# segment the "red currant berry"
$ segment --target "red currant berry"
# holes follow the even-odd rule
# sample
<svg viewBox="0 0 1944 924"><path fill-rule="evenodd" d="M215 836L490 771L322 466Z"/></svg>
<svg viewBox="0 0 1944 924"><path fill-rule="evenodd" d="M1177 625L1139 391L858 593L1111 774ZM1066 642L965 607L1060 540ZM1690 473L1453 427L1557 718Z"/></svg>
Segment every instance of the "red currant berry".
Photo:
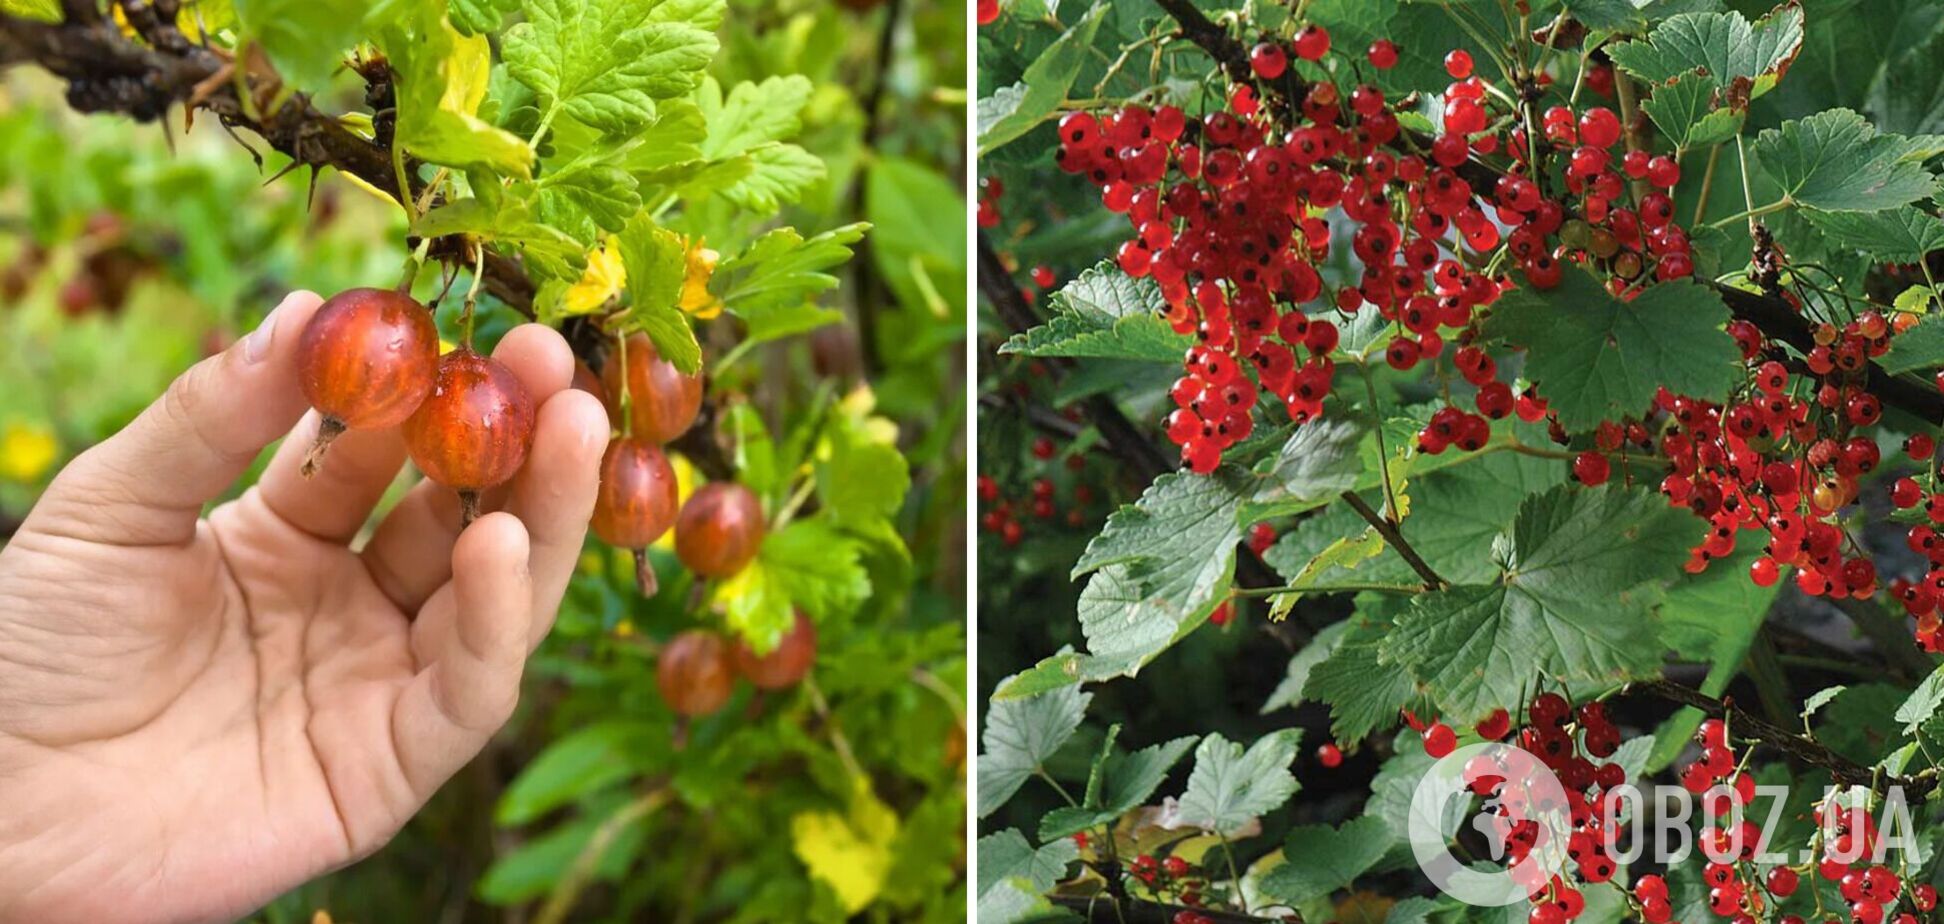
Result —
<svg viewBox="0 0 1944 924"><path fill-rule="evenodd" d="M1597 452L1586 451L1578 454L1572 461L1572 471L1575 478L1585 486L1595 486L1606 483L1610 476L1610 462L1605 456Z"/></svg>
<svg viewBox="0 0 1944 924"><path fill-rule="evenodd" d="M1371 44L1367 51L1368 59L1374 67L1381 70L1390 69L1397 64L1399 54L1397 46L1387 39L1378 39Z"/></svg>
<svg viewBox="0 0 1944 924"><path fill-rule="evenodd" d="M1473 72L1473 61L1468 52L1462 49L1454 49L1447 54L1444 59L1444 66L1447 73L1455 80L1463 80L1471 76Z"/></svg>
<svg viewBox="0 0 1944 924"><path fill-rule="evenodd" d="M1442 722L1435 722L1422 732L1421 737L1426 753L1433 758L1442 758L1450 754L1456 747L1456 737L1452 729Z"/></svg>
<svg viewBox="0 0 1944 924"><path fill-rule="evenodd" d="M1341 765L1343 759L1343 755L1338 745L1333 742L1325 742L1316 751L1317 758L1323 767L1333 769Z"/></svg>
<svg viewBox="0 0 1944 924"><path fill-rule="evenodd" d="M1253 47L1250 57L1250 64L1255 75L1265 80L1274 80L1282 76L1287 66L1287 56L1280 46L1272 42L1262 42Z"/></svg>

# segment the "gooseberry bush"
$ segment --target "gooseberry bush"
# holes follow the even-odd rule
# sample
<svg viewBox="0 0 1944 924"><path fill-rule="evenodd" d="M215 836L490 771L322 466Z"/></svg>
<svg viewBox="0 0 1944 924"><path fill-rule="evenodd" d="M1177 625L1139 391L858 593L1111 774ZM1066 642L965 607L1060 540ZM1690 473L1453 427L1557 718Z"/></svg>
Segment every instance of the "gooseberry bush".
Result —
<svg viewBox="0 0 1944 924"><path fill-rule="evenodd" d="M1944 504L1933 441L1944 414L1941 199L1944 9L1922 2L1658 0L1345 0L1095 3L988 0L977 9L981 380L981 689L987 694L978 769L980 920L1309 921L1509 920L1433 888L1407 844L1414 788L1436 761L1473 742L1518 744L1558 777L1572 825L1556 875L1531 874L1537 830L1506 807L1528 799L1501 764L1464 765L1495 842L1458 840L1457 857L1514 872L1528 922L1934 921L1938 755ZM1667 806L1613 809L1606 792L1657 783L1681 787L1733 819L1676 817L1701 850L1671 861L1627 858ZM1059 459L1100 472L1085 485L1119 508L1082 506ZM1881 853L1900 799L1911 849Z"/></svg>
<svg viewBox="0 0 1944 924"><path fill-rule="evenodd" d="M428 514L463 522L502 502L499 490L534 452L535 401L492 349L512 325L532 320L559 329L577 356L572 385L602 398L613 424L588 543L552 634L534 657L517 719L384 855L279 900L263 920L441 920L955 920L964 906L963 479L956 355L963 336L964 228L937 229L930 216L963 212L963 103L938 88L964 85L963 55L911 56L914 46L962 47L968 14L900 2L727 4L720 0L445 0L285 2L25 0L0 4L0 62L17 65L0 84L0 292L10 360L5 433L27 414L48 446L32 467L7 465L0 505L18 516L55 462L122 425L198 352L219 350L295 286L328 296L299 345L300 382L318 420L304 471L326 490L345 432L397 429L414 464L389 496L396 502L418 475L438 485ZM137 382L99 403L93 377Z"/></svg>

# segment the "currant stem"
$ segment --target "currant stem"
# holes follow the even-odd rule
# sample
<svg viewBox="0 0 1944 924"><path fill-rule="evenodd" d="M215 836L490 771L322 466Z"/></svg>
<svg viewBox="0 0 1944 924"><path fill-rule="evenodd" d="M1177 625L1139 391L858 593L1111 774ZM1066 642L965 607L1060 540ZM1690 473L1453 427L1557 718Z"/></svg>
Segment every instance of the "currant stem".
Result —
<svg viewBox="0 0 1944 924"><path fill-rule="evenodd" d="M1346 491L1340 495L1344 502L1369 523L1424 581L1423 591L1439 591L1445 589L1449 584L1432 569L1402 535L1396 523L1391 522L1374 510L1353 491Z"/></svg>
<svg viewBox="0 0 1944 924"><path fill-rule="evenodd" d="M1722 228L1740 221L1747 221L1752 224L1758 217L1779 211L1792 205L1793 201L1786 198L1760 207L1752 207L1744 211L1710 223L1706 226L1712 228Z"/></svg>

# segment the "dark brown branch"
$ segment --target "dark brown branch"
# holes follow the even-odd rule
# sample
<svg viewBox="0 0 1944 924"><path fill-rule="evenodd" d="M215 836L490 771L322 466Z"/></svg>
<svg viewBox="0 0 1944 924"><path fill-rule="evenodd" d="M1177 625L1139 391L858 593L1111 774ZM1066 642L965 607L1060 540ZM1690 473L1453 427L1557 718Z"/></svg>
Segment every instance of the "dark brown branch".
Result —
<svg viewBox="0 0 1944 924"><path fill-rule="evenodd" d="M1103 894L1096 896L1055 895L1049 898L1054 904L1079 914L1084 920L1101 924L1172 924L1177 914L1184 911L1192 911L1217 924L1261 924L1278 920L1207 908L1198 908L1130 899L1117 908L1114 899Z"/></svg>
<svg viewBox="0 0 1944 924"><path fill-rule="evenodd" d="M261 112L238 96L235 81L219 78L232 64L225 54L189 43L163 39L153 48L126 37L115 24L102 18L88 0L67 2L68 20L54 25L0 13L0 62L32 61L69 82L68 101L79 112L122 112L144 121L160 118L171 104L191 104L216 116L226 128L250 130L297 163L317 167L333 167L387 192L400 188L388 149L353 132L337 118L313 108L306 94L293 94L273 112ZM498 254L488 254L485 285L489 293L530 316L535 286L516 260ZM462 259L463 248L454 240L433 249L443 260ZM141 13L136 20L159 36L170 30L148 22L149 13ZM425 183L413 174L410 188L416 198Z"/></svg>
<svg viewBox="0 0 1944 924"><path fill-rule="evenodd" d="M1938 784L1936 770L1930 769L1908 776L1883 774L1836 753L1820 743L1771 723L1736 707L1732 700L1718 700L1689 687L1661 680L1650 680L1628 685L1624 692L1646 694L1671 702L1696 708L1716 718L1733 713L1728 725L1732 736L1769 745L1802 763L1828 770L1838 783L1869 786L1884 794L1894 787L1902 789L1906 800L1918 802Z"/></svg>
<svg viewBox="0 0 1944 924"><path fill-rule="evenodd" d="M1352 490L1341 493L1342 500L1371 526L1393 550L1397 552L1423 581L1427 591L1440 591L1449 584L1431 568L1403 536L1397 525L1372 508Z"/></svg>

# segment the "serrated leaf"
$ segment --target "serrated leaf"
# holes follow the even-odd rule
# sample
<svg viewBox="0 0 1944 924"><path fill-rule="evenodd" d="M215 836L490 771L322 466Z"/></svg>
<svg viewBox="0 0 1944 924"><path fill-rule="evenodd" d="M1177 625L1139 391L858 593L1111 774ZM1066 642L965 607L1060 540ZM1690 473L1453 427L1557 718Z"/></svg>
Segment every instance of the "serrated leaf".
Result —
<svg viewBox="0 0 1944 924"><path fill-rule="evenodd" d="M1903 725L1905 735L1916 735L1919 729L1935 715L1940 705L1944 705L1944 668L1940 668L1924 679L1896 711L1894 719Z"/></svg>
<svg viewBox="0 0 1944 924"><path fill-rule="evenodd" d="M578 213L596 228L610 232L619 232L642 206L635 177L617 165L598 161L576 161L549 171L536 182L543 214L555 219L555 223L564 227L568 223L560 220L561 213ZM588 237L594 236L592 231L586 231Z"/></svg>
<svg viewBox="0 0 1944 924"><path fill-rule="evenodd" d="M722 190L723 195L738 206L753 212L774 212L784 205L798 201L806 190L826 178L826 168L822 160L795 144L769 143L752 149L743 155L749 165L747 173Z"/></svg>
<svg viewBox="0 0 1944 924"><path fill-rule="evenodd" d="M1570 432L1585 432L1604 420L1617 420L1644 412L1660 388L1709 400L1723 400L1740 373L1740 352L1723 328L1730 314L1718 295L1688 279L1648 287L1632 302L1618 301L1587 273L1569 269L1558 287L1545 291L1524 287L1508 293L1496 304L1484 328L1487 334L1526 350L1525 376L1536 384L1563 426Z"/></svg>
<svg viewBox="0 0 1944 924"><path fill-rule="evenodd" d="M1288 767L1294 761L1301 736L1300 729L1286 729L1263 736L1246 749L1216 733L1204 738L1195 751L1195 763L1184 794L1178 799L1180 822L1220 834L1231 833L1280 806L1300 789Z"/></svg>
<svg viewBox="0 0 1944 924"><path fill-rule="evenodd" d="M981 157L1023 135L1056 112L1093 51L1094 37L1111 4L1098 3L1038 55L1022 74L1019 90L978 103L978 152Z"/></svg>
<svg viewBox="0 0 1944 924"><path fill-rule="evenodd" d="M1409 673L1379 662L1379 651L1386 638L1395 631L1395 620L1406 604L1403 599L1366 594L1358 596L1357 608L1346 621L1349 626L1333 651L1311 669L1303 694L1305 699L1326 703L1330 706L1332 738L1340 742L1358 741L1380 728L1397 723L1400 710L1414 705L1420 698Z"/></svg>
<svg viewBox="0 0 1944 924"><path fill-rule="evenodd" d="M1092 695L1073 687L1065 687L1026 697L1004 699L995 697L988 703L977 766L978 784L978 817L985 818L1002 806L1034 772L1072 737L1084 715ZM1014 678L1009 678L998 685L1002 689Z"/></svg>
<svg viewBox="0 0 1944 924"><path fill-rule="evenodd" d="M1643 32L1650 23L1683 13L1698 12L1717 12L1723 8L1721 0L1564 0L1563 5L1572 18L1589 29L1616 32Z"/></svg>
<svg viewBox="0 0 1944 924"><path fill-rule="evenodd" d="M1109 564L1129 564L1139 576L1154 577L1159 585L1187 587L1190 598L1216 583L1232 559L1241 532L1237 519L1238 497L1230 478L1220 475L1206 476L1177 472L1159 476L1133 505L1124 506L1110 515L1101 533L1092 539L1070 575L1075 579Z"/></svg>
<svg viewBox="0 0 1944 924"><path fill-rule="evenodd" d="M468 36L498 32L505 18L520 6L519 0L448 0L447 9L453 25L463 34Z"/></svg>
<svg viewBox="0 0 1944 924"><path fill-rule="evenodd" d="M1298 427L1274 458L1264 464L1266 479L1250 498L1251 502L1274 511L1309 509L1355 486L1365 469L1361 448L1370 431L1367 425L1352 420L1324 419Z"/></svg>
<svg viewBox="0 0 1944 924"><path fill-rule="evenodd" d="M1655 90L1652 96L1640 102L1640 106L1677 148L1703 147L1728 140L1739 133L1746 116L1746 109L1722 104L1720 86L1713 81L1697 74L1689 74Z"/></svg>
<svg viewBox="0 0 1944 924"><path fill-rule="evenodd" d="M1769 17L1751 25L1740 13L1686 13L1670 17L1655 27L1646 39L1609 46L1609 54L1615 64L1632 75L1656 84L1698 70L1718 87L1727 87L1742 79L1752 84L1747 98L1758 97L1769 90L1800 49L1803 41L1803 12L1799 5L1785 4Z"/></svg>
<svg viewBox="0 0 1944 924"><path fill-rule="evenodd" d="M1113 751L1111 737L1103 746L1103 756L1095 762L1081 806L1057 808L1043 817L1039 833L1042 842L1069 836L1090 827L1108 823L1144 804L1164 780L1168 772L1197 741L1197 736L1187 736L1129 753Z"/></svg>
<svg viewBox="0 0 1944 924"><path fill-rule="evenodd" d="M1051 907L1044 897L1065 874L1067 867L1078 859L1078 847L1067 839L1053 841L1035 849L1017 829L1008 829L980 838L977 843L977 870L978 920L983 924L1005 924L1026 919L1035 912Z"/></svg>
<svg viewBox="0 0 1944 924"><path fill-rule="evenodd" d="M1913 207L1905 206L1877 212L1825 212L1814 209L1803 209L1802 216L1827 236L1832 246L1861 252L1882 262L1918 262L1927 253L1944 247L1944 220Z"/></svg>
<svg viewBox="0 0 1944 924"><path fill-rule="evenodd" d="M756 560L716 586L712 600L724 612L725 624L759 654L771 651L794 624L793 609L801 609L818 621L855 608L870 595L870 579L861 562L862 549L857 541L817 518L797 519L781 530L765 536Z"/></svg>
<svg viewBox="0 0 1944 924"><path fill-rule="evenodd" d="M622 332L640 332L649 337L659 355L687 375L701 370L702 351L690 322L676 305L685 276L685 244L677 233L657 226L644 212L629 222L618 237L620 253L626 272L630 301L628 311L621 317Z"/></svg>
<svg viewBox="0 0 1944 924"><path fill-rule="evenodd" d="M1905 158L1911 152L1911 139L1878 131L1859 114L1849 109L1832 109L1798 120L1785 121L1779 129L1764 130L1753 145L1759 166L1794 203L1828 211L1878 211L1903 205L1937 193L1938 180L1918 163Z"/></svg>
<svg viewBox="0 0 1944 924"><path fill-rule="evenodd" d="M1361 564L1382 554L1387 546L1381 535L1372 527L1366 526L1362 530L1338 537L1309 559L1288 581L1289 591L1272 595L1268 618L1275 622L1283 619L1302 597L1304 591L1322 584L1324 575L1339 571L1355 571Z"/></svg>
<svg viewBox="0 0 1944 924"><path fill-rule="evenodd" d="M1896 296L1892 304L1893 310L1899 313L1916 314L1926 314L1939 293L1937 289L1927 285L1917 284L1908 287Z"/></svg>
<svg viewBox="0 0 1944 924"><path fill-rule="evenodd" d="M1887 373L1900 374L1944 366L1944 314L1932 314L1922 318L1919 322L1892 338L1890 350L1877 361Z"/></svg>
<svg viewBox="0 0 1944 924"><path fill-rule="evenodd" d="M793 228L778 228L757 238L740 253L721 262L710 279L709 291L720 299L729 310L750 321L767 310L798 307L817 294L836 286L839 280L824 271L851 258L851 245L858 241L869 226L861 222L838 227L806 239Z"/></svg>
<svg viewBox="0 0 1944 924"><path fill-rule="evenodd" d="M1383 659L1406 667L1451 721L1471 723L1496 708L1514 705L1538 675L1559 683L1616 683L1655 673L1661 660L1651 611L1662 595L1656 579L1675 572L1706 525L1685 512L1670 507L1654 492L1610 486L1593 489L1562 486L1528 499L1498 544L1503 576L1494 583L1465 585L1416 598L1382 646Z"/></svg>
<svg viewBox="0 0 1944 924"><path fill-rule="evenodd" d="M366 0L233 0L241 42L257 42L290 88L313 92L324 90L343 62L345 53L360 40L368 8Z"/></svg>
<svg viewBox="0 0 1944 924"><path fill-rule="evenodd" d="M397 110L394 141L420 160L461 169L483 168L498 174L528 178L534 153L523 139L480 118L478 113L487 93L492 63L490 45L484 36L461 36L431 7L420 7L416 17L379 31L379 43L391 63Z"/></svg>
<svg viewBox="0 0 1944 924"><path fill-rule="evenodd" d="M895 443L875 439L862 427L835 428L826 448L815 462L814 473L817 496L824 509L839 523L860 526L892 517L901 507L910 484L909 465Z"/></svg>
<svg viewBox="0 0 1944 924"><path fill-rule="evenodd" d="M1107 260L1083 272L1049 297L1052 316L1046 323L1013 336L1000 348L1000 352L1039 357L1057 356L1138 360L1178 364L1194 339L1174 332L1160 313L1167 307L1157 284L1150 278L1135 279Z"/></svg>
<svg viewBox="0 0 1944 924"><path fill-rule="evenodd" d="M1383 818L1365 815L1333 828L1327 825L1308 825L1291 830L1284 843L1284 862L1266 874L1261 882L1262 892L1282 903L1296 905L1325 897L1347 886L1381 860L1394 838Z"/></svg>
<svg viewBox="0 0 1944 924"><path fill-rule="evenodd" d="M1821 708L1829 703L1847 689L1847 685L1835 685L1821 690L1805 699L1800 715L1806 720L1812 718Z"/></svg>
<svg viewBox="0 0 1944 924"><path fill-rule="evenodd" d="M741 154L763 145L793 139L801 129L800 113L811 97L813 86L808 78L799 75L771 76L759 83L745 81L736 85L725 97L713 78L704 79L696 94L695 103L709 128L706 139L701 143L701 155L712 160Z"/></svg>
<svg viewBox="0 0 1944 924"><path fill-rule="evenodd" d="M601 131L619 134L635 130L655 119L657 100L682 96L693 90L719 45L713 31L721 24L723 0L523 0L525 20L504 32L503 57L512 76L535 91L545 112L560 111Z"/></svg>

